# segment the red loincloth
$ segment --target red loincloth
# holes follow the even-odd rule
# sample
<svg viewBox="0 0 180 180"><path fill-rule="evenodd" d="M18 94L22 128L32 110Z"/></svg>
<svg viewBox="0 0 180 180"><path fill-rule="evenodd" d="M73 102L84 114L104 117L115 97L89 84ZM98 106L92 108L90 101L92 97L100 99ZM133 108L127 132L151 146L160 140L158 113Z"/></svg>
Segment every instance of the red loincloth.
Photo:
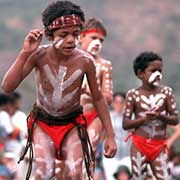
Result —
<svg viewBox="0 0 180 180"><path fill-rule="evenodd" d="M132 140L138 150L144 155L145 155L146 159L149 161L153 161L160 153L163 149L164 148L168 149L167 148L166 139L159 140L155 139L145 138L137 135L133 133L132 136Z"/></svg>
<svg viewBox="0 0 180 180"><path fill-rule="evenodd" d="M62 159L61 155L61 149L63 141L65 137L71 129L75 127L76 125L73 123L71 123L67 125L60 125L62 126L52 125L50 126L43 122L39 119L37 119L36 122L43 130L44 131L47 133L54 143L56 150L56 158L58 159ZM80 116L76 118L76 122L80 123L82 125L86 124L85 123L84 119L83 119L82 115L78 115ZM28 129L30 129L32 125L34 120L33 116L32 114L29 118L28 123Z"/></svg>
<svg viewBox="0 0 180 180"><path fill-rule="evenodd" d="M87 122L87 126L91 124L94 119L98 116L96 110L95 109L89 112L84 113L84 117L85 117Z"/></svg>

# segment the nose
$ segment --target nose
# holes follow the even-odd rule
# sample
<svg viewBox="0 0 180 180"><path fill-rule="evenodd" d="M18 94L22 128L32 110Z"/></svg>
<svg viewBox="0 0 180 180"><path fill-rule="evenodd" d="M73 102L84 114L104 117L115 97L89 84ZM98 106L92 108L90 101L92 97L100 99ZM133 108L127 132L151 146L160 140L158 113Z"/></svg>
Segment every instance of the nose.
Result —
<svg viewBox="0 0 180 180"><path fill-rule="evenodd" d="M76 42L76 38L72 35L68 35L67 38L67 43L71 43L69 44L74 43Z"/></svg>
<svg viewBox="0 0 180 180"><path fill-rule="evenodd" d="M95 46L99 46L98 47L102 46L102 45L99 39L98 39L94 40L94 42Z"/></svg>

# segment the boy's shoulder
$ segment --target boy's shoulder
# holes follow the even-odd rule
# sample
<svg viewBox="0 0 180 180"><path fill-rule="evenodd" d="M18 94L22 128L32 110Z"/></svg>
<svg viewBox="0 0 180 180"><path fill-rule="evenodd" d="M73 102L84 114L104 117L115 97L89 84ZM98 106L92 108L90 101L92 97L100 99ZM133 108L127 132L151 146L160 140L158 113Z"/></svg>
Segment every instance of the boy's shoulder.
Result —
<svg viewBox="0 0 180 180"><path fill-rule="evenodd" d="M112 64L110 60L105 59L101 57L99 57L99 63L104 66L107 67L112 67Z"/></svg>
<svg viewBox="0 0 180 180"><path fill-rule="evenodd" d="M32 58L34 59L38 59L41 58L47 54L47 50L50 46L51 48L51 44L46 44L48 45L40 45L36 51L32 54Z"/></svg>
<svg viewBox="0 0 180 180"><path fill-rule="evenodd" d="M95 62L93 56L92 56L88 53L84 51L79 49L75 49L77 54L77 57L80 57L78 58L85 62L89 63L93 62L94 63Z"/></svg>
<svg viewBox="0 0 180 180"><path fill-rule="evenodd" d="M162 86L161 88L161 92L167 95L169 94L170 96L172 94L173 90L171 87L167 86Z"/></svg>
<svg viewBox="0 0 180 180"><path fill-rule="evenodd" d="M139 94L138 88L131 88L133 89L129 89L127 92L127 96L129 96L135 94Z"/></svg>
<svg viewBox="0 0 180 180"><path fill-rule="evenodd" d="M171 95L173 92L172 88L168 86L160 86L160 92L167 95ZM138 95L140 94L139 89L141 88L133 88L127 91L127 96L131 96Z"/></svg>

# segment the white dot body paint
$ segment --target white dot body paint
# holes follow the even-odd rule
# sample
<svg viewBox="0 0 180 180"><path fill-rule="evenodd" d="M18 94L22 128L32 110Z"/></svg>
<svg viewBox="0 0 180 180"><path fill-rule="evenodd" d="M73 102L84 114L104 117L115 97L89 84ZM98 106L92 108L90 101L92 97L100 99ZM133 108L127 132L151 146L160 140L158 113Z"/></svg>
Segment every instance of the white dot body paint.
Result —
<svg viewBox="0 0 180 180"><path fill-rule="evenodd" d="M102 45L99 39L96 39L92 41L91 42L88 47L87 49L87 53L88 52L93 55L97 55L100 51L102 47ZM97 48L97 50L94 50L94 48Z"/></svg>
<svg viewBox="0 0 180 180"><path fill-rule="evenodd" d="M154 83L152 84L156 86L159 85L159 83L162 78L162 74L158 71L157 71L153 73L152 73L148 80L149 83ZM157 80L157 78L158 78L158 79Z"/></svg>

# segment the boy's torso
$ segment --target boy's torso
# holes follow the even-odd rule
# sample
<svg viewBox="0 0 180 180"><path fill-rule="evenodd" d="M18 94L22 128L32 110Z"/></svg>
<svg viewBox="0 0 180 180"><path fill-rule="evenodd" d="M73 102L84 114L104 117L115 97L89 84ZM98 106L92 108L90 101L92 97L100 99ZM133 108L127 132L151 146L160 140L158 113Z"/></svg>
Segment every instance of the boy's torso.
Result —
<svg viewBox="0 0 180 180"><path fill-rule="evenodd" d="M150 111L154 108L157 108L157 111L161 113L160 114L164 115L168 115L170 113L167 105L167 101L171 102L172 103L171 105L172 107L175 106L175 103L172 98L168 100L170 93L172 96L172 92L171 88L167 87L161 87L156 93L150 94L146 92L145 92L141 89L133 89L132 97L135 103L134 104L134 108L135 118L144 117L145 115L145 111ZM161 120L157 119L154 120L146 122L138 128L136 130L136 134L144 137L157 139L161 139L166 138L166 130L167 124ZM175 107L174 110L175 111L176 111Z"/></svg>
<svg viewBox="0 0 180 180"><path fill-rule="evenodd" d="M79 108L80 104L80 93L82 81L85 71L84 65L85 61L85 57L80 51L74 50L73 54L65 59L63 61L55 55L50 52L52 47L48 46L50 47L42 48L42 53L40 52L39 58L37 62L35 70L36 72L36 95L37 93L36 101L36 105L42 108L49 113L53 115L57 116L65 115Z"/></svg>
<svg viewBox="0 0 180 180"><path fill-rule="evenodd" d="M102 81L105 81L105 78L103 78L103 72L104 74L108 70L111 65L110 61L104 59L100 57L99 56L96 60L95 58L96 73L98 74L96 74L98 78L100 85L101 89L103 89L103 84L106 84ZM87 82L87 78L85 78L83 82L83 88L85 88L85 94L84 92L81 96L81 104L83 107L84 112L90 112L94 110L94 107L92 98L89 87L88 88ZM105 90L105 87L104 88Z"/></svg>

